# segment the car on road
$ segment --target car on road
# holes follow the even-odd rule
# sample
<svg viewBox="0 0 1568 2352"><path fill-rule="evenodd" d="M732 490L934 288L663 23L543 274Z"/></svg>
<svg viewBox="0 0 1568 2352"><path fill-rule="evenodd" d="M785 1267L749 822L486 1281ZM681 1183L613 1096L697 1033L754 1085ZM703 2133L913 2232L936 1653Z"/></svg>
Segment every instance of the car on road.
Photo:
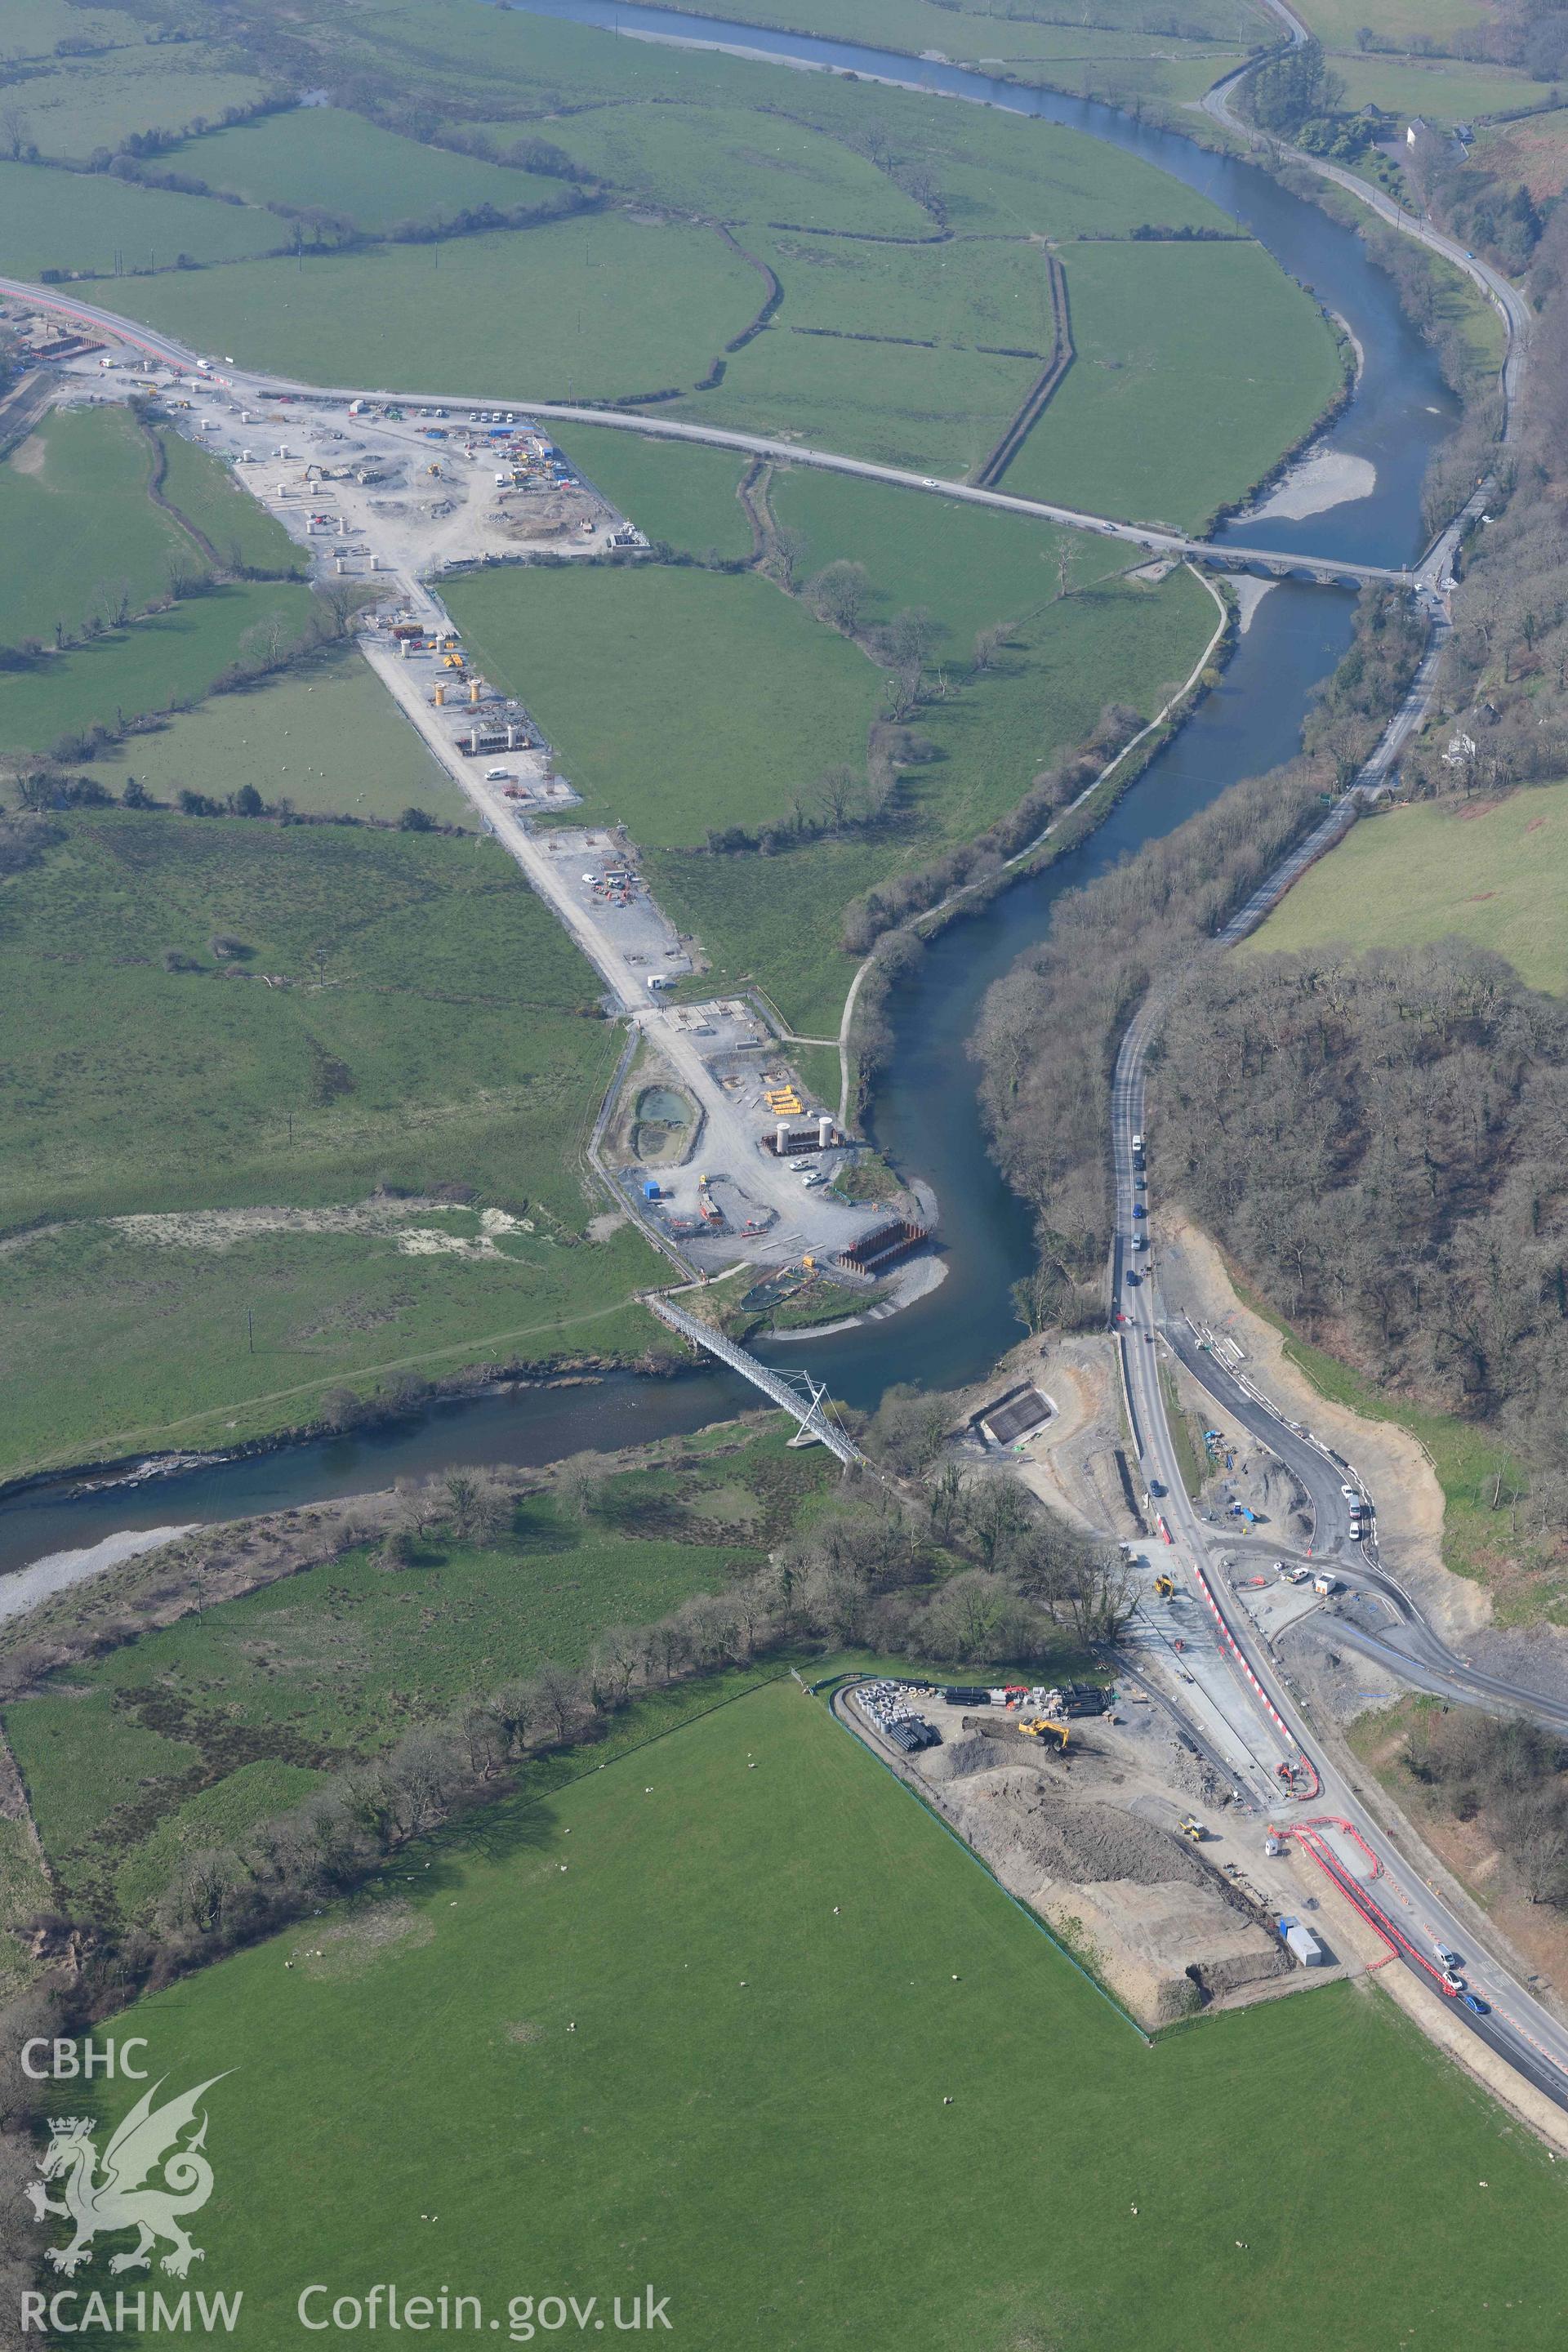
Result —
<svg viewBox="0 0 1568 2352"><path fill-rule="evenodd" d="M1136 1268L1129 1268L1126 1276L1126 1283L1128 1286L1140 1286L1142 1277Z"/></svg>
<svg viewBox="0 0 1568 2352"><path fill-rule="evenodd" d="M1467 1991L1460 1996L1462 2003L1470 2012L1478 2016L1488 2016L1490 2012L1490 2004L1473 1992Z"/></svg>
<svg viewBox="0 0 1568 2352"><path fill-rule="evenodd" d="M1446 1968L1443 1972L1442 1982L1447 1992L1452 1996L1463 1994L1467 1989L1463 1977L1453 1968Z"/></svg>
<svg viewBox="0 0 1568 2352"><path fill-rule="evenodd" d="M936 479L930 478L921 478L921 486L934 489L941 486Z"/></svg>
<svg viewBox="0 0 1568 2352"><path fill-rule="evenodd" d="M1358 1488L1346 1484L1342 1484L1340 1491L1344 1497L1352 1502L1358 1502L1360 1498Z"/></svg>
<svg viewBox="0 0 1568 2352"><path fill-rule="evenodd" d="M1146 1205L1142 1201L1134 1203L1131 1213L1134 1218L1145 1218L1148 1213Z"/></svg>
<svg viewBox="0 0 1568 2352"><path fill-rule="evenodd" d="M1436 1957L1447 1969L1458 1969L1464 1966L1462 1956L1438 1940L1434 1940L1432 1948Z"/></svg>

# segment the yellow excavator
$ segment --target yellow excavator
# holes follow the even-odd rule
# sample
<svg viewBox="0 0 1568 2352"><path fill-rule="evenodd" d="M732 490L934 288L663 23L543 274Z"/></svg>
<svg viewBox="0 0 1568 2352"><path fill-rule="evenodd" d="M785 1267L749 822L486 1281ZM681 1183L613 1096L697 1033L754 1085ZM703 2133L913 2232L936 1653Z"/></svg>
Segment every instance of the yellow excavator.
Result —
<svg viewBox="0 0 1568 2352"><path fill-rule="evenodd" d="M1039 1717L1020 1720L1017 1727L1020 1734L1026 1738L1041 1740L1054 1737L1062 1754L1067 1753L1070 1737L1069 1727L1067 1722Z"/></svg>
<svg viewBox="0 0 1568 2352"><path fill-rule="evenodd" d="M1209 1834L1205 1826L1194 1815L1188 1813L1183 1817L1180 1824L1181 1833L1194 1844L1202 1844Z"/></svg>
<svg viewBox="0 0 1568 2352"><path fill-rule="evenodd" d="M1168 1573L1163 1572L1156 1576L1153 1585L1153 1593L1156 1598L1168 1601L1173 1597L1175 1590L1174 1578Z"/></svg>

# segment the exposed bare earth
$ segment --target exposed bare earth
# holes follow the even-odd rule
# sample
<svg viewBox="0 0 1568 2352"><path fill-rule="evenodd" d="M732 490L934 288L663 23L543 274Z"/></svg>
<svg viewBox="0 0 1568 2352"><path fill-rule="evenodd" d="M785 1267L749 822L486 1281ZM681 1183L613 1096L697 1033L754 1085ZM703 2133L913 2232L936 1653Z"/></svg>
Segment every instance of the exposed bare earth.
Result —
<svg viewBox="0 0 1568 2352"><path fill-rule="evenodd" d="M996 1745L983 1738L946 1756L942 1780L947 1816L1010 1890L1073 1941L1131 2011L1152 2028L1194 2012L1203 2002L1289 1972L1289 1963L1278 1939L1237 1902L1224 1881L1166 1829L1116 1805L1069 1793L1030 1764L995 1763Z"/></svg>

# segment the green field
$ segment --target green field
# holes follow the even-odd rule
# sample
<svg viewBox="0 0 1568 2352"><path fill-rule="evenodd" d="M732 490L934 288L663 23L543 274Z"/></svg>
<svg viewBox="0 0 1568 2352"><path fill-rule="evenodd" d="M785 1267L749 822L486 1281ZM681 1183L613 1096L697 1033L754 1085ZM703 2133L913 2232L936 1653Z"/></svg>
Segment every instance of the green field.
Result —
<svg viewBox="0 0 1568 2352"><path fill-rule="evenodd" d="M26 136L42 155L86 163L100 150L116 150L128 135L155 131L176 132L199 121L212 121L227 107L253 105L263 94L263 83L247 74L222 69L213 50L193 42L173 49L157 44L120 51L110 57L74 58L58 71L29 78L18 89L16 101L26 120Z"/></svg>
<svg viewBox="0 0 1568 2352"><path fill-rule="evenodd" d="M742 429L783 433L900 466L931 465L940 472L964 475L983 459L1022 404L1053 347L1045 256L1031 244L990 242L938 249L776 233L757 238L758 247L788 289L785 304L767 330L731 360L721 386L678 404L678 414Z"/></svg>
<svg viewBox="0 0 1568 2352"><path fill-rule="evenodd" d="M28 635L51 645L57 617L74 634L96 607L111 614L122 592L134 610L169 591L171 565L188 572L201 562L189 538L148 499L151 445L126 409L107 406L53 412L0 466L0 542L15 552L0 572L0 641L14 646Z"/></svg>
<svg viewBox="0 0 1568 2352"><path fill-rule="evenodd" d="M306 575L310 561L281 523L242 488L226 467L215 457L173 430L164 429L160 436L165 454L164 496L191 525L209 541L226 570L251 569Z"/></svg>
<svg viewBox="0 0 1568 2352"><path fill-rule="evenodd" d="M639 844L700 845L709 828L783 820L825 770L839 762L864 769L867 730L878 709L880 674L861 654L760 577L724 577L696 569L578 567L569 571L496 570L452 583L446 602L485 673L527 700L556 750L563 772L586 799L589 822L625 821ZM606 672L604 647L615 645L614 668Z"/></svg>
<svg viewBox="0 0 1568 2352"><path fill-rule="evenodd" d="M1407 59L1342 56L1334 58L1331 69L1345 82L1344 108L1353 111L1370 104L1405 118L1416 115L1436 122L1466 121L1501 111L1542 104L1548 93L1543 85L1521 71L1446 60L1426 65Z"/></svg>
<svg viewBox="0 0 1568 2352"><path fill-rule="evenodd" d="M897 49L936 50L952 59L998 66L1022 83L1056 82L1078 92L1142 92L1194 98L1255 44L1275 38L1274 23L1252 0L1194 0L1182 10L1182 30L1214 36L1189 42L1173 32L1170 8L1155 0L1113 0L1115 17L1104 0L1092 12L1101 22L1037 21L1020 14L933 5L931 0L849 0L847 6L818 0L747 0L741 18L764 24L786 24ZM487 26L475 0L448 0L437 19L416 5L372 0L353 26L384 74L396 74L428 103L444 86L462 100L478 77L496 90L527 89L540 112L582 96L585 83L608 96L686 95L755 89L761 68L738 59L656 51L628 40L613 44L563 22L542 25L515 13L507 26ZM816 75L796 77L783 104L794 118L831 125L874 112L889 121L907 121L910 102L899 92L845 86ZM953 129L955 137L988 136L987 123ZM552 140L571 128L556 113L547 125ZM333 18L334 46L342 49L346 28Z"/></svg>
<svg viewBox="0 0 1568 2352"><path fill-rule="evenodd" d="M142 26L132 16L117 9L76 5L74 0L0 0L0 61L52 58L60 40L87 39L99 46L139 47L144 38Z"/></svg>
<svg viewBox="0 0 1568 2352"><path fill-rule="evenodd" d="M702 555L713 551L724 559L745 559L752 552L752 534L736 494L746 461L724 451L671 440L653 439L621 429L573 426L555 437L574 464L651 540Z"/></svg>
<svg viewBox="0 0 1568 2352"><path fill-rule="evenodd" d="M138 2004L121 2029L149 2035L149 2065L181 2087L227 2072L205 2101L217 2187L200 2221L206 2289L245 2287L247 2324L270 2343L292 2329L301 2286L363 2294L373 2280L473 2294L501 2324L514 2295L666 2295L676 2339L704 2348L900 2343L916 2352L988 2347L1256 2347L1260 2321L1283 2352L1379 2352L1436 2313L1468 2348L1554 2347L1563 2284L1563 2187L1544 2151L1460 2078L1371 1985L1303 1993L1178 2032L1152 2051L928 1814L794 1682L751 1693L605 1769L517 1801L389 1872L379 1893ZM1049 2105L1048 2129L1019 2120L1029 2102Z"/></svg>
<svg viewBox="0 0 1568 2352"><path fill-rule="evenodd" d="M806 436L886 460L963 474L980 463L1022 404L1053 342L1042 240L1123 239L1142 226L1226 230L1227 216L1162 173L1068 129L910 93L779 71L747 60L616 42L589 28L453 3L438 14L369 5L333 34L433 108L480 72L496 106L489 137L496 154L523 161L542 136L628 206L522 232L280 261L136 281L123 295L137 315L188 340L317 381L376 381L480 395L626 399L675 391L691 416ZM1083 469L1083 405L1101 418L1092 479L1131 479L1135 511L1175 512L1192 457L1205 511L1251 486L1316 414L1334 379L1327 331L1260 247L1238 241L1216 250L1148 244L1112 257L1097 243L1080 254L1087 350L1065 393L1070 421L1041 426L1036 468ZM237 158L236 182L254 194L290 193L368 219L369 188L416 214L476 171L488 189L568 184L450 156L314 109L195 142L191 156ZM1079 58L1159 39L1146 13L1131 33L1037 28ZM1240 377L1228 360L1262 322L1268 373ZM1073 383L1123 370L1117 398L1089 401ZM763 331L731 349L769 293L768 269L781 291ZM729 221L743 251L718 234Z"/></svg>
<svg viewBox="0 0 1568 2352"><path fill-rule="evenodd" d="M1342 942L1352 950L1408 948L1458 933L1506 958L1531 986L1559 993L1568 991L1568 949L1559 894L1568 887L1568 783L1519 790L1499 803L1475 801L1438 807L1416 803L1358 824L1335 852L1309 871L1241 952L1293 951Z"/></svg>
<svg viewBox="0 0 1568 2352"><path fill-rule="evenodd" d="M644 106L617 104L571 115L548 126L551 141L618 192L652 196L740 225L764 226L783 219L868 235L927 237L932 233L929 215L868 156L806 123L740 106L671 103ZM492 134L500 147L508 134L499 131Z"/></svg>
<svg viewBox="0 0 1568 2352"><path fill-rule="evenodd" d="M376 126L355 114L334 107L309 107L205 136L181 150L176 166L258 205L280 200L294 207L323 208L374 234L405 222L438 222L488 205L506 214L527 207L556 209L570 198L563 184L429 147Z"/></svg>
<svg viewBox="0 0 1568 2352"><path fill-rule="evenodd" d="M1370 26L1381 39L1397 47L1425 36L1440 45L1458 32L1470 32L1486 24L1488 16L1479 0L1300 0L1298 14L1327 47L1354 54L1355 35L1360 26Z"/></svg>
<svg viewBox="0 0 1568 2352"><path fill-rule="evenodd" d="M113 811L71 815L61 845L2 887L4 992L14 1033L7 1068L9 1112L0 1147L0 1218L9 1224L46 1213L91 1216L280 1202L318 1205L354 1199L382 1178L416 1193L462 1181L498 1200L542 1202L562 1225L581 1223L581 1192L559 1163L563 1124L572 1130L616 1054L612 1032L583 1013L598 993L588 965L493 844L396 834ZM241 942L226 977L208 943L216 935ZM195 971L163 970L169 949L195 960Z"/></svg>
<svg viewBox="0 0 1568 2352"><path fill-rule="evenodd" d="M1068 583L1080 588L1121 572L1133 554L1125 545L1026 517L946 499L923 499L898 489L806 467L780 467L771 478L771 504L780 525L801 533L805 544L796 571L803 583L835 561L858 561L869 574L868 618L886 622L902 606L928 611L942 629L941 656L956 663L968 656L975 632L1003 620L1020 621L1058 595L1060 553L1068 553Z"/></svg>
<svg viewBox="0 0 1568 2352"><path fill-rule="evenodd" d="M183 252L200 264L235 261L279 250L289 240L289 226L273 215L192 195L138 186L117 179L8 161L0 162L0 268L9 275L36 279L45 268L113 275L117 253L126 271L170 268ZM118 282L103 300L121 310L129 287Z"/></svg>
<svg viewBox="0 0 1568 2352"><path fill-rule="evenodd" d="M928 667L949 681L915 716L925 754L903 773L895 809L871 832L805 842L774 855L710 856L699 848L708 828L782 819L797 792L809 812L816 778L838 761L862 770L883 674L873 662L763 580L666 568L487 572L451 583L447 602L487 671L531 701L570 777L597 811L629 825L659 901L710 954L718 985L757 977L803 1034L835 1035L854 965L837 945L846 903L1010 812L1046 761L1088 735L1108 701L1126 702L1150 716L1189 673L1216 623L1213 597L1184 570L1154 587L1120 578L1121 555L1096 538L802 468L775 476L772 494L779 522L801 534L800 582L836 559L863 562L870 577L865 620L884 623L910 606L925 606L937 626ZM665 510L667 522L706 535L735 467L721 460ZM1012 625L992 671L968 679L973 633L1002 621ZM1072 593L1060 600L1058 555L1066 541ZM663 453L638 443L637 463L653 469ZM618 660L606 675L598 649L614 641Z"/></svg>
<svg viewBox="0 0 1568 2352"><path fill-rule="evenodd" d="M763 1562L765 1479L784 1480L803 1498L826 1481L825 1456L805 1465L785 1454L782 1433L738 1440L725 1450L681 1456L679 1469L616 1476L591 1520L564 1514L544 1496L517 1505L507 1534L479 1549L436 1533L421 1540L409 1566L391 1571L374 1553L359 1550L187 1617L52 1679L40 1693L6 1708L4 1726L51 1864L76 1891L134 1911L163 1889L182 1848L239 1833L251 1819L297 1800L326 1771L380 1751L413 1727L551 1663L574 1668L607 1626L645 1624Z"/></svg>
<svg viewBox="0 0 1568 2352"><path fill-rule="evenodd" d="M1343 376L1335 338L1316 305L1258 246L1223 244L1079 244L1065 253L1076 361L1004 478L1005 489L1109 514L1194 529L1220 505L1243 496L1310 426L1339 390Z"/></svg>
<svg viewBox="0 0 1568 2352"><path fill-rule="evenodd" d="M386 382L409 390L462 390L476 396L621 399L693 381L759 307L762 281L708 229L606 214L535 229L471 236L442 246L392 247L257 263L243 268L132 281L115 290L118 307L198 346L232 350L237 360L318 383Z"/></svg>
<svg viewBox="0 0 1568 2352"><path fill-rule="evenodd" d="M0 1221L58 1221L0 1261L0 1360L9 1390L5 1467L150 1443L161 1428L272 1429L313 1417L325 1384L417 1362L432 1371L514 1354L535 1360L567 1346L637 1350L648 1336L641 1318L621 1305L651 1270L646 1246L629 1227L593 1241L574 1157L616 1058L616 1033L595 1017L593 974L507 859L478 841L118 812L71 817L44 863L0 885L0 978L9 1014L0 1164ZM413 1196L413 1207L354 1211L378 1185ZM127 1229L100 1222L135 1212L153 1222ZM219 959L212 939L237 940L242 952ZM166 971L167 950L197 968Z"/></svg>
<svg viewBox="0 0 1568 2352"><path fill-rule="evenodd" d="M486 1253L478 1213L417 1208L374 1229L340 1228L324 1215L281 1215L276 1223L235 1217L190 1247L178 1242L178 1219L147 1234L79 1219L0 1259L0 1371L9 1400L0 1447L0 1477L175 1447L216 1449L318 1424L330 1391L395 1393L408 1376L435 1382L493 1364L546 1365L559 1360L666 1360L670 1352L633 1297L664 1265L628 1223L599 1241L553 1228L549 1214L521 1189L535 1227ZM570 1189L571 1148L585 1131L614 1065L610 1051L557 1123L542 1133L517 1116L519 1174L536 1166L560 1196ZM580 1193L571 1206L579 1228L588 1212Z"/></svg>
<svg viewBox="0 0 1568 2352"><path fill-rule="evenodd" d="M411 805L440 821L475 828L473 806L437 762L356 653L345 650L237 695L216 696L152 733L137 736L94 760L91 773L118 797L132 775L158 799L173 801L182 787L221 798L249 783L271 807L286 797L301 813L396 819Z"/></svg>
<svg viewBox="0 0 1568 2352"><path fill-rule="evenodd" d="M0 570L0 643L16 646L30 635L53 649L57 620L74 636L94 614L111 619L122 601L132 614L170 591L171 580L204 571L208 561L191 533L149 498L154 447L126 407L105 405L55 411L0 465L0 542L26 555ZM216 457L171 434L164 436L166 467L163 495L197 534L205 534L221 565L281 570L303 569L303 560L281 526L236 487ZM70 656L29 674L26 682L46 703L55 674L90 677L90 665L70 667ZM0 688L0 699L21 681L12 677Z"/></svg>
<svg viewBox="0 0 1568 2352"><path fill-rule="evenodd" d="M45 750L60 738L97 723L114 726L121 715L127 719L201 699L247 646L267 638L275 619L286 641L304 630L314 611L312 594L301 583L233 583L118 629L87 646L48 658L34 670L0 676L0 751Z"/></svg>

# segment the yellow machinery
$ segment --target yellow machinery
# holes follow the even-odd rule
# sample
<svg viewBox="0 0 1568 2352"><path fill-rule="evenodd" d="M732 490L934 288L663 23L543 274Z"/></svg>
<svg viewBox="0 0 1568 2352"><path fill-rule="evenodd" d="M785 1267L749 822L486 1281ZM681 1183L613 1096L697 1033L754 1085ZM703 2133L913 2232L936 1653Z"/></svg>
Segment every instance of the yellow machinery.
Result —
<svg viewBox="0 0 1568 2352"><path fill-rule="evenodd" d="M1070 1735L1068 1723L1041 1717L1020 1720L1017 1727L1022 1736L1035 1739L1055 1738L1061 1752L1065 1754L1068 1747Z"/></svg>
<svg viewBox="0 0 1568 2352"><path fill-rule="evenodd" d="M1180 1826L1182 1834L1196 1845L1204 1843L1207 1835L1206 1830L1194 1815L1190 1813L1183 1817Z"/></svg>
<svg viewBox="0 0 1568 2352"><path fill-rule="evenodd" d="M443 657L444 667L462 672L465 667L464 656L459 653L447 653Z"/></svg>
<svg viewBox="0 0 1568 2352"><path fill-rule="evenodd" d="M1155 1577L1153 1587L1154 1596L1163 1600L1169 1600L1173 1597L1175 1586L1173 1578L1169 1573L1163 1572Z"/></svg>
<svg viewBox="0 0 1568 2352"><path fill-rule="evenodd" d="M441 646L443 651L455 651L459 647L460 640L455 633L447 633L441 639Z"/></svg>

